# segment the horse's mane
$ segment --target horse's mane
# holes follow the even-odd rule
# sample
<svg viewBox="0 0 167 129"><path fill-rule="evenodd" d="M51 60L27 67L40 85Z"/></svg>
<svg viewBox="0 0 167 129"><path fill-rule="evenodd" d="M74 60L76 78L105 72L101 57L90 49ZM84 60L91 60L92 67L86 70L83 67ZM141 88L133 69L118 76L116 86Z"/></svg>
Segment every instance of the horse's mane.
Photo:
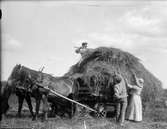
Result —
<svg viewBox="0 0 167 129"><path fill-rule="evenodd" d="M36 81L37 79L41 77L42 80L55 81L56 79L56 78L49 74L45 73L41 71L37 71L22 65L22 71L24 71L28 74L30 74L31 78L31 79Z"/></svg>

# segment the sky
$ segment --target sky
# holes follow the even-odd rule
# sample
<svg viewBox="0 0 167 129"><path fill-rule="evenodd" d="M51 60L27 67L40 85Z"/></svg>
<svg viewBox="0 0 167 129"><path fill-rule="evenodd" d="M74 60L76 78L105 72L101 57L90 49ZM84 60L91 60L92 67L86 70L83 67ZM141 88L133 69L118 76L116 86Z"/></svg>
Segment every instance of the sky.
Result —
<svg viewBox="0 0 167 129"><path fill-rule="evenodd" d="M43 66L45 67L44 72L57 76L61 76L67 72L71 66L79 61L80 55L75 53L75 47L80 46L82 42L88 42L88 47L92 48L96 48L100 46L115 47L128 52L141 59L142 64L154 75L160 80L162 80L163 88L167 88L167 78L166 76L167 70L167 2L165 1L129 1L125 0L115 1L103 1L97 0L99 1L21 1L2 1L0 6L2 10L1 28L2 48L2 80L6 80L9 76L13 68L18 63L38 71Z"/></svg>

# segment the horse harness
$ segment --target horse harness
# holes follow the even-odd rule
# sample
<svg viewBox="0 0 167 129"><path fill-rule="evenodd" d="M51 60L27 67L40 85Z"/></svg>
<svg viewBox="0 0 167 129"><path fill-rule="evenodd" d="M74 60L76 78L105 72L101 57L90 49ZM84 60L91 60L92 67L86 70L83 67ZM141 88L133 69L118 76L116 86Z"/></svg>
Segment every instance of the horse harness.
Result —
<svg viewBox="0 0 167 129"><path fill-rule="evenodd" d="M20 90L24 90L24 92L28 93L32 91L31 89L32 89L33 82L32 82L30 73L29 72L27 73L27 71L23 71L25 72L26 72L26 75L23 76L25 76L23 82L20 80L16 81L16 91L17 89ZM22 66L19 68L18 75L22 76L21 73L22 71L23 73L22 69L23 70L23 66Z"/></svg>

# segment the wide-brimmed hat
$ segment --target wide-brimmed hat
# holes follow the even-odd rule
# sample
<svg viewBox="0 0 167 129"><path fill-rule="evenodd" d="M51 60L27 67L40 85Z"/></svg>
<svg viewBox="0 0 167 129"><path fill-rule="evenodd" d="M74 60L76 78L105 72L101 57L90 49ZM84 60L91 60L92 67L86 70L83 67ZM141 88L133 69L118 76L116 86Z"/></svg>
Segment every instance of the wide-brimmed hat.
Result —
<svg viewBox="0 0 167 129"><path fill-rule="evenodd" d="M139 78L138 80L140 83L144 83L144 79L143 78Z"/></svg>
<svg viewBox="0 0 167 129"><path fill-rule="evenodd" d="M144 79L143 78L139 78L138 81L141 85L136 85L141 88L143 87Z"/></svg>

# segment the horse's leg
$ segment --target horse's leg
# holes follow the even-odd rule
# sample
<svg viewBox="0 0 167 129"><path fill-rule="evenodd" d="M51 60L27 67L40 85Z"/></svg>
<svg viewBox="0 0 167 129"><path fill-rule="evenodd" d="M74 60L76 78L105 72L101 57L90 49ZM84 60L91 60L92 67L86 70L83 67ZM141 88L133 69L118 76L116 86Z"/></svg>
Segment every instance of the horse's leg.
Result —
<svg viewBox="0 0 167 129"><path fill-rule="evenodd" d="M51 116L54 117L55 117L56 113L56 109L57 111L56 106L56 105L52 103L51 106Z"/></svg>
<svg viewBox="0 0 167 129"><path fill-rule="evenodd" d="M25 98L29 107L30 112L33 118L34 118L33 107L32 106L31 99L29 94L27 94Z"/></svg>
<svg viewBox="0 0 167 129"><path fill-rule="evenodd" d="M35 115L33 119L34 120L36 120L39 114L39 110L40 106L41 97L35 97L36 103Z"/></svg>
<svg viewBox="0 0 167 129"><path fill-rule="evenodd" d="M72 118L74 116L76 109L76 104L75 103L71 103L70 101L71 109L71 114L70 118ZM74 94L72 94L70 98L74 100Z"/></svg>
<svg viewBox="0 0 167 129"><path fill-rule="evenodd" d="M71 106L71 119L75 114L76 108L76 104L72 103Z"/></svg>
<svg viewBox="0 0 167 129"><path fill-rule="evenodd" d="M19 102L18 108L18 112L17 116L20 117L21 117L21 111L24 99L24 96L20 95L18 95L18 104Z"/></svg>
<svg viewBox="0 0 167 129"><path fill-rule="evenodd" d="M43 120L47 120L48 118L48 113L47 115L48 111L48 106L47 95L44 95L43 93L42 97L43 107Z"/></svg>

